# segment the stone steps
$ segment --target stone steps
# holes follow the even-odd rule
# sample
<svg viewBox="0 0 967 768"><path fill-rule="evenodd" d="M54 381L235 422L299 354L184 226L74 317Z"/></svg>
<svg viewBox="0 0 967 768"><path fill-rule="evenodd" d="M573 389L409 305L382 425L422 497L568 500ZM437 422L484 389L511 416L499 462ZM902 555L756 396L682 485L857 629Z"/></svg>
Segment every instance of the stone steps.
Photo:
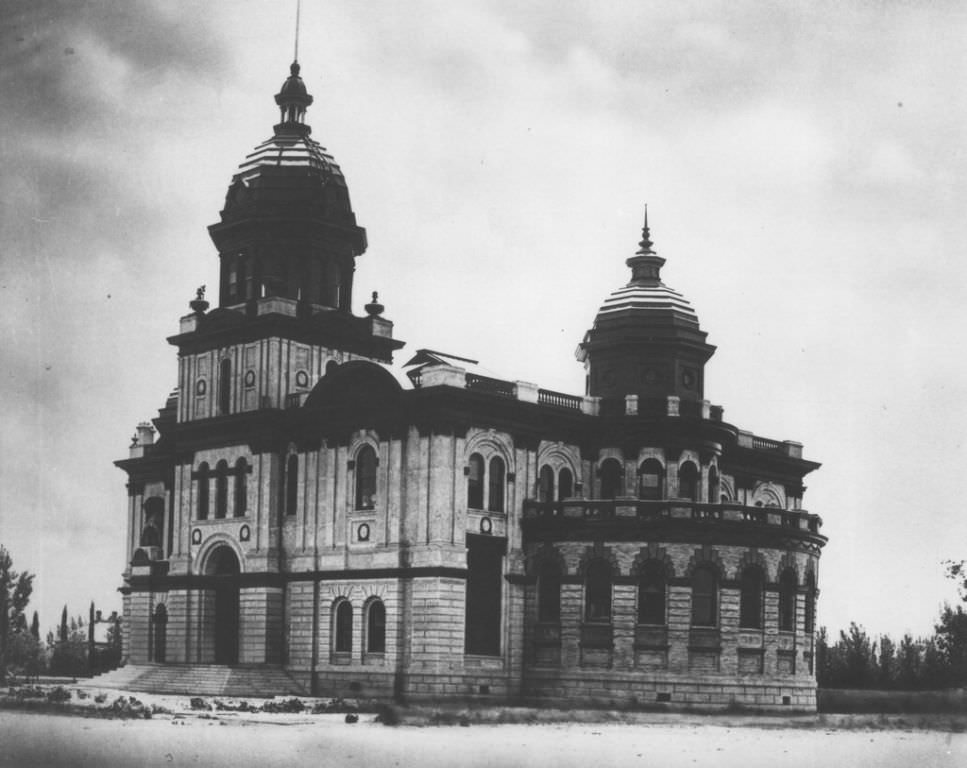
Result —
<svg viewBox="0 0 967 768"><path fill-rule="evenodd" d="M132 691L165 694L262 698L284 695L308 695L307 691L284 670L276 667L233 667L214 665L182 665L152 664L148 665L130 665L96 677L87 683L88 687L121 689Z"/></svg>

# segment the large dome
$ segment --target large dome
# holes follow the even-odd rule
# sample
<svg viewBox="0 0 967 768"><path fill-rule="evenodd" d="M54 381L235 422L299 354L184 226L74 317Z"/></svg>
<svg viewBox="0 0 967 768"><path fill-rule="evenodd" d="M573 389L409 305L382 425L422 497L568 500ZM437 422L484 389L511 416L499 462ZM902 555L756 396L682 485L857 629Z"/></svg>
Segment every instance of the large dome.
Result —
<svg viewBox="0 0 967 768"><path fill-rule="evenodd" d="M280 122L274 126L273 135L255 147L240 165L230 184L222 217L222 223L256 219L314 220L352 229L356 228L345 178L340 168L326 148L310 137L311 129L305 122L306 109L313 101L299 75L299 65L295 61L275 100L280 109ZM359 235L355 247L357 254L365 250L365 235Z"/></svg>

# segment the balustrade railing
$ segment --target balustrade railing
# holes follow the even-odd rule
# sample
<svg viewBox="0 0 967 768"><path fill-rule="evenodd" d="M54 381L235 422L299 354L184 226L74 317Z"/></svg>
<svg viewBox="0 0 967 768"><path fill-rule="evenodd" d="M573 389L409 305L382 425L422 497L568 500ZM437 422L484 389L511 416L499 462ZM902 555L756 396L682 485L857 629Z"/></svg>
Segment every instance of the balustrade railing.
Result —
<svg viewBox="0 0 967 768"><path fill-rule="evenodd" d="M670 499L657 501L628 498L613 499L573 499L545 502L534 500L525 500L523 505L524 519L547 519L551 518L597 520L634 519L644 522L656 522L668 520L690 520L702 524L709 523L746 524L758 526L773 526L819 533L820 517L801 510L786 510L775 508L750 507L733 503L712 504L685 500Z"/></svg>
<svg viewBox="0 0 967 768"><path fill-rule="evenodd" d="M757 450L782 451L784 446L781 442L757 436L753 436L752 441L752 447Z"/></svg>
<svg viewBox="0 0 967 768"><path fill-rule="evenodd" d="M538 389L538 403L542 404L574 410L581 410L583 402L583 398L581 397L543 389Z"/></svg>

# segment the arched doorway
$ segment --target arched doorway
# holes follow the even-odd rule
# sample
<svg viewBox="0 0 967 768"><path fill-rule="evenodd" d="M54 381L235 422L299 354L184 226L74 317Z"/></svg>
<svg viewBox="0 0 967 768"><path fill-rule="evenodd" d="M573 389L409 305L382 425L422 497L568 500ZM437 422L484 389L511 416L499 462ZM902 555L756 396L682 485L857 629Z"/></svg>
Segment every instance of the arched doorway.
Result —
<svg viewBox="0 0 967 768"><path fill-rule="evenodd" d="M227 546L220 546L210 556L206 570L207 575L214 576L214 659L216 664L232 665L238 663L239 609L239 582L240 564L233 550Z"/></svg>

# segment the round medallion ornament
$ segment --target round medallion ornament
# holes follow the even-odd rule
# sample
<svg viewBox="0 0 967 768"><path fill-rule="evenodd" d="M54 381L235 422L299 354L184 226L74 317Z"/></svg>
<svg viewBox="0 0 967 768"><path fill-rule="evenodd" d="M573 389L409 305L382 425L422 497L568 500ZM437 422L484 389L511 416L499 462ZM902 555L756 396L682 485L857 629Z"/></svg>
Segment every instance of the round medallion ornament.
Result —
<svg viewBox="0 0 967 768"><path fill-rule="evenodd" d="M256 374L252 369L246 372L244 379L245 386L250 387L254 386L256 378Z"/></svg>
<svg viewBox="0 0 967 768"><path fill-rule="evenodd" d="M486 534L491 534L492 532L493 526L491 518L487 517L483 517L480 522L480 529L481 533Z"/></svg>
<svg viewBox="0 0 967 768"><path fill-rule="evenodd" d="M370 526L366 523L361 523L357 529L357 537L359 541L364 542L368 541L370 537L371 533Z"/></svg>
<svg viewBox="0 0 967 768"><path fill-rule="evenodd" d="M197 396L202 396L206 394L207 388L207 382L203 379L199 379L196 383L195 391Z"/></svg>
<svg viewBox="0 0 967 768"><path fill-rule="evenodd" d="M307 372L303 370L301 370L296 373L296 386L302 388L307 387L309 382L309 378Z"/></svg>
<svg viewBox="0 0 967 768"><path fill-rule="evenodd" d="M250 529L248 525L243 525L239 531L239 537L241 541L246 542L250 540L251 534Z"/></svg>
<svg viewBox="0 0 967 768"><path fill-rule="evenodd" d="M200 529L197 528L192 531L191 539L193 544L196 545L200 544L202 539L202 533Z"/></svg>
<svg viewBox="0 0 967 768"><path fill-rule="evenodd" d="M688 389L694 388L695 384L695 373L689 370L687 370L682 372L682 382L684 387Z"/></svg>

